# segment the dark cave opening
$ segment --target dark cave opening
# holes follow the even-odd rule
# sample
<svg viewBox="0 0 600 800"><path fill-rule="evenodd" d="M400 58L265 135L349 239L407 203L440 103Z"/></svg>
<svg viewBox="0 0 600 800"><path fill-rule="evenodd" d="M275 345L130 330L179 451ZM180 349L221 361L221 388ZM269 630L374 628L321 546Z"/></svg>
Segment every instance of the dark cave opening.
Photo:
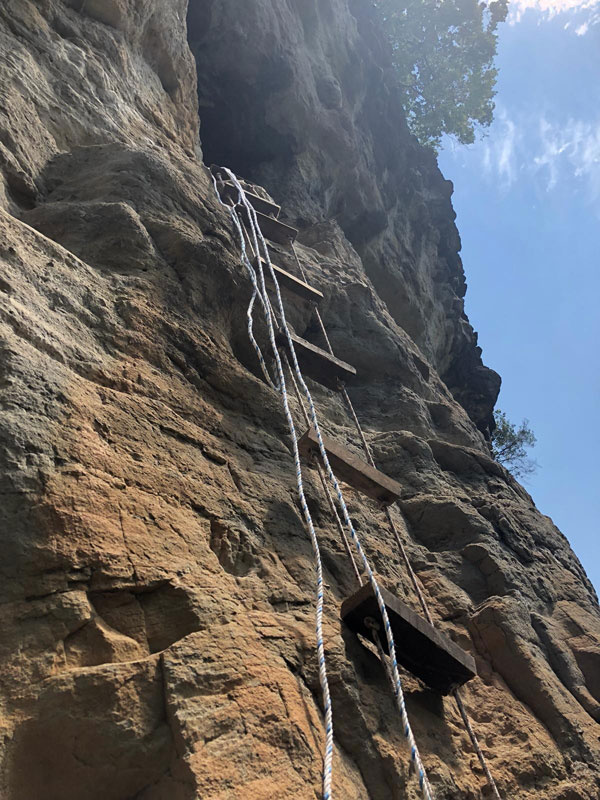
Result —
<svg viewBox="0 0 600 800"><path fill-rule="evenodd" d="M312 226L324 224L332 231L337 225L363 262L364 270L395 320L438 369L460 403L486 437L493 425L492 412L497 393L498 376L484 366L461 319L453 295L459 300L465 291L449 188L431 154L418 146L408 132L401 103L385 77L386 58L382 54L381 43L360 3L351 3L349 14L356 26L338 31L327 14L328 4L315 0L294 0L292 16L286 17L276 4L247 4L241 13L235 0L190 0L187 14L188 42L196 62L201 145L205 163L229 167L239 176L266 189L282 207L282 217L307 236ZM455 354L450 375L446 354L450 346L427 335L434 326L422 313L432 300L454 339ZM450 289L446 294L430 276L439 273Z"/></svg>
<svg viewBox="0 0 600 800"><path fill-rule="evenodd" d="M217 36L219 24L217 4L212 1L191 0L187 14L188 42L197 64L199 114L201 123L201 140L205 163L228 166L241 176L251 179L256 176L261 165L269 162L290 163L296 150L293 137L278 131L267 121L266 99L290 85L294 78L289 62L275 51L268 54L258 52L239 41L240 31L233 25L226 30L230 42L224 42L224 32Z"/></svg>

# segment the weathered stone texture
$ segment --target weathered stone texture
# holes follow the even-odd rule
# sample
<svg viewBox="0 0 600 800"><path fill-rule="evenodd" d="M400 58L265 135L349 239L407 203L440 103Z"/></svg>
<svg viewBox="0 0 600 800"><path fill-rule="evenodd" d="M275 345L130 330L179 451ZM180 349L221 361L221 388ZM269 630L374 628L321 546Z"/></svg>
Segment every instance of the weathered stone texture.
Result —
<svg viewBox="0 0 600 800"><path fill-rule="evenodd" d="M291 448L279 398L263 381L245 331L250 285L238 262L236 239L199 157L195 62L187 46L185 0L7 0L0 10L0 516L1 795L9 800L175 800L319 796L323 734L314 633L314 564L297 499ZM479 676L464 689L465 701L502 794L517 800L586 800L600 796L600 614L596 596L568 543L509 474L490 459L483 434L498 384L484 365L462 308L464 284L448 184L409 136L386 79L381 44L359 5L339 0L250 0L246 3L191 1L189 38L198 62L201 136L207 159L221 157L269 190L301 229L299 252L310 281L325 292L321 310L337 354L360 372L350 390L380 468L404 486L396 516L436 621L477 660ZM335 721L335 796L357 800L419 797L401 729L379 660L339 623L339 603L355 589L352 572L312 468L307 470L307 495L321 544L326 580L325 639ZM438 798L484 798L484 780L454 706L404 674L409 714ZM347 503L381 583L414 605L410 585L381 511L348 489ZM359 453L358 440L337 394L312 385L326 432ZM308 307L288 305L297 333L321 344ZM296 271L289 253L274 252L280 266Z"/></svg>

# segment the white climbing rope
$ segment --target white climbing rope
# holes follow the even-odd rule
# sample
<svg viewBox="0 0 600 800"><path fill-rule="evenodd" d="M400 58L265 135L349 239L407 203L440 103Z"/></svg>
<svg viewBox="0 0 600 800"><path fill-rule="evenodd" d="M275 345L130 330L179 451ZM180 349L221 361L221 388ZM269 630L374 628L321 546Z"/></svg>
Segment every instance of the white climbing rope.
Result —
<svg viewBox="0 0 600 800"><path fill-rule="evenodd" d="M317 539L303 493L301 468L295 436L295 430L289 407L283 371L276 344L272 317L269 307L260 252L262 248L275 290L282 329L286 336L295 374L306 396L312 421L317 437L321 456L326 473L336 492L344 520L362 562L377 601L382 618L388 646L390 668L394 686L394 695L401 717L404 733L410 746L411 758L417 771L420 787L425 800L433 800L433 793L409 721L396 656L394 639L387 611L375 576L352 523L341 489L330 465L322 437L312 396L305 382L297 360L294 345L287 322L277 278L271 263L268 248L258 225L256 215L235 175L229 169L223 169L237 188L240 200L248 216L255 252L258 256L256 272L252 269L249 274L254 286L264 296L263 308L271 342L276 360L281 392L290 430L294 438L294 456L296 464L298 487L313 546L316 555L319 551ZM317 633L320 664L326 679L322 682L324 695L327 686L326 717L326 744L324 778L324 800L330 798L331 768L331 759L333 744L333 731L322 640ZM240 221L234 209L230 209L232 218L237 229L242 251L242 262L247 269L249 263ZM316 557L320 586L318 590L318 627L322 614L323 591L320 570L320 558ZM325 784L328 777L330 786L326 793ZM257 287L256 273L260 279Z"/></svg>
<svg viewBox="0 0 600 800"><path fill-rule="evenodd" d="M262 372L267 382L273 389L277 390L278 388L273 381L267 369L266 363L261 350L254 336L253 327L253 310L255 301L258 296L264 309L265 300L263 296L259 291L255 271L249 259L245 259L249 262L244 264L250 275L253 286L253 292L246 312L247 320L247 329L249 338L257 355ZM226 204L221 201L217 182L215 176L210 172L213 182L216 194L222 204L231 212L233 207ZM245 238L243 234L243 229L239 226L241 232L244 256L245 256Z"/></svg>
<svg viewBox="0 0 600 800"><path fill-rule="evenodd" d="M331 492L321 465L317 459L315 465L329 506L339 531L345 549L353 568L359 587L363 583L342 523L339 517ZM288 369L296 397L301 411L307 426L310 427L310 421L295 378L294 373L289 363L287 356L284 350L283 355L283 359Z"/></svg>
<svg viewBox="0 0 600 800"><path fill-rule="evenodd" d="M322 691L325 719L325 749L323 773L323 800L331 800L332 765L333 753L333 727L331 703L326 668L322 626L323 606L323 576L319 545L311 515L305 498L300 458L295 427L288 400L284 371L276 343L273 322L265 287L263 271L259 268L260 286L247 254L243 230L235 207L226 206L229 210L239 238L242 255L242 262L247 270L253 284L254 290L248 310L250 316L257 293L261 299L268 328L269 336L275 359L279 381L279 388L292 441L298 490L300 502L309 533L314 554L317 577L316 604L316 632L320 682ZM241 201L245 201L242 189L234 175L228 172L240 194ZM258 344L253 341L261 366L265 363Z"/></svg>
<svg viewBox="0 0 600 800"><path fill-rule="evenodd" d="M464 725L495 800L502 800L496 783L491 773L461 697L460 691L457 687L452 693ZM405 548L388 506L385 510L390 528L393 534L406 567L414 589L422 609L428 622L435 628L435 624ZM339 388L345 401L360 438L369 463L376 469L375 462L353 405L343 382L339 382ZM335 357L333 349L316 303L313 308L318 323L330 354ZM370 624L380 654L380 658L386 667L386 672L389 678L389 670L384 658L381 643L375 628ZM306 282L306 276L293 243L291 247L298 269Z"/></svg>
<svg viewBox="0 0 600 800"><path fill-rule="evenodd" d="M488 785L495 800L502 800L495 780L491 773L461 697L460 691L457 687L452 693L467 733L484 773ZM414 589L422 609L429 624L435 627L434 621L405 548L388 506L386 513L389 524L405 564ZM341 384L342 393L362 443L366 455L371 466L376 467L371 451L345 386ZM318 318L332 355L334 355L330 345L321 319L319 314Z"/></svg>

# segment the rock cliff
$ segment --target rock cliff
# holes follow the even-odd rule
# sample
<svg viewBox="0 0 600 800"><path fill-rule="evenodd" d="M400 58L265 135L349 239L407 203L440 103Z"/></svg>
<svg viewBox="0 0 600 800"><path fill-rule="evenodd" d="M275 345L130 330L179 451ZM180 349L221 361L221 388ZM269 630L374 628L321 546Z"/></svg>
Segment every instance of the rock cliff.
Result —
<svg viewBox="0 0 600 800"><path fill-rule="evenodd" d="M437 624L476 658L479 676L464 688L464 701L504 798L586 800L600 796L600 611L595 593L564 537L511 476L490 458L486 439L500 378L485 366L461 302L466 289L448 183L407 131L368 4L350 0L189 0L77 0L6 0L0 11L0 489L1 571L1 794L9 800L177 800L319 796L323 731L314 631L314 564L298 504L290 442L278 395L263 380L246 335L246 308L251 293L229 218L217 201L204 161L225 164L269 192L300 231L298 253L311 283L325 294L320 308L336 354L358 368L358 378L349 390L380 468L403 485L395 515ZM326 575L325 646L335 715L334 797L354 799L418 798L418 787L381 663L339 620L340 602L354 591L353 574L313 469L308 468L306 494L317 526ZM438 799L487 797L481 771L455 707L405 673L408 712ZM350 511L381 583L416 607L412 590L381 510L348 488ZM326 432L360 454L359 442L338 394L311 383ZM321 345L309 308L289 303L297 333ZM296 270L284 247L272 251L281 267Z"/></svg>

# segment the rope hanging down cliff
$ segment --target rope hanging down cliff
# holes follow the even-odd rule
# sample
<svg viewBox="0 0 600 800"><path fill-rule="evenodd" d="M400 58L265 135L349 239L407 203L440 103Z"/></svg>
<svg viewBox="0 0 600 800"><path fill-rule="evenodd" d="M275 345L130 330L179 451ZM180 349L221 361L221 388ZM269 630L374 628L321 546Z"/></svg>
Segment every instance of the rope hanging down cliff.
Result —
<svg viewBox="0 0 600 800"><path fill-rule="evenodd" d="M481 766L493 796L498 800L502 800L496 783L490 771L486 760L463 703L460 691L456 688L452 693L467 733ZM407 567L408 573L422 609L428 622L434 626L434 621L403 543L390 512L389 508L386 508L386 513L389 524L400 550L403 559ZM371 465L375 468L375 462L352 403L345 387L341 385L342 393L361 439L365 453ZM329 346L329 341L325 333L326 340Z"/></svg>
<svg viewBox="0 0 600 800"><path fill-rule="evenodd" d="M289 406L284 374L280 356L276 346L273 320L264 280L262 269L258 270L260 283L247 255L242 226L234 206L230 206L229 210L240 241L242 263L248 272L253 285L253 292L248 309L248 329L250 335L252 330L252 310L257 294L260 298L268 328L270 342L274 353L279 381L279 389L292 442L296 473L298 492L303 513L310 537L315 559L317 577L316 598L316 630L320 680L322 691L326 731L325 750L323 774L323 800L331 800L331 791L333 744L333 728L330 695L326 669L322 628L323 598L323 586L322 565L318 541L309 509L305 499L300 458L294 422ZM251 340L259 358L263 372L272 386L260 348L252 335ZM241 202L244 201L242 189L234 175L229 173L240 193ZM253 238L257 237L252 225ZM249 204L245 203L249 214Z"/></svg>
<svg viewBox="0 0 600 800"><path fill-rule="evenodd" d="M496 783L491 773L464 705L459 689L454 689L452 693L464 725L494 798L502 800ZM385 507L385 511L388 522L404 562L414 590L426 618L430 625L435 624L408 555L389 508ZM364 451L368 461L372 467L377 468L372 453L344 383L339 381L339 388L359 436ZM335 355L324 324L318 308L315 303L313 310L328 350L333 357ZM378 626L371 624L367 625L372 629L373 637L376 643L382 663L386 665L385 657L378 634ZM296 263L303 280L307 280L306 275L292 241L291 247ZM389 672L386 667L386 672L389 678Z"/></svg>
<svg viewBox="0 0 600 800"><path fill-rule="evenodd" d="M287 323L277 277L271 263L267 245L259 228L254 210L246 198L242 187L234 174L229 169L224 169L238 192L238 203L243 206L248 219L255 250L260 256L261 249L274 286L282 329L286 337L295 375L306 396L325 471L336 492L343 518L367 575L380 610L389 650L389 662L396 703L401 716L403 731L410 745L411 757L417 771L420 787L425 800L433 800L433 795L408 718L396 656L394 639L386 607L374 574L351 521L342 491L330 465L322 437L314 403L299 366L292 337ZM314 551L317 568L317 645L326 720L326 741L323 778L323 798L327 800L331 797L331 766L333 750L333 732L330 702L322 637L322 620L323 598L322 574L318 542L303 490L301 464L296 440L294 423L289 406L283 369L275 338L274 326L266 289L261 259L257 259L256 273L248 259L241 223L234 207L228 207L239 237L243 265L247 270L256 292L262 295L262 304L272 349L275 359L284 409L292 437L299 495Z"/></svg>

